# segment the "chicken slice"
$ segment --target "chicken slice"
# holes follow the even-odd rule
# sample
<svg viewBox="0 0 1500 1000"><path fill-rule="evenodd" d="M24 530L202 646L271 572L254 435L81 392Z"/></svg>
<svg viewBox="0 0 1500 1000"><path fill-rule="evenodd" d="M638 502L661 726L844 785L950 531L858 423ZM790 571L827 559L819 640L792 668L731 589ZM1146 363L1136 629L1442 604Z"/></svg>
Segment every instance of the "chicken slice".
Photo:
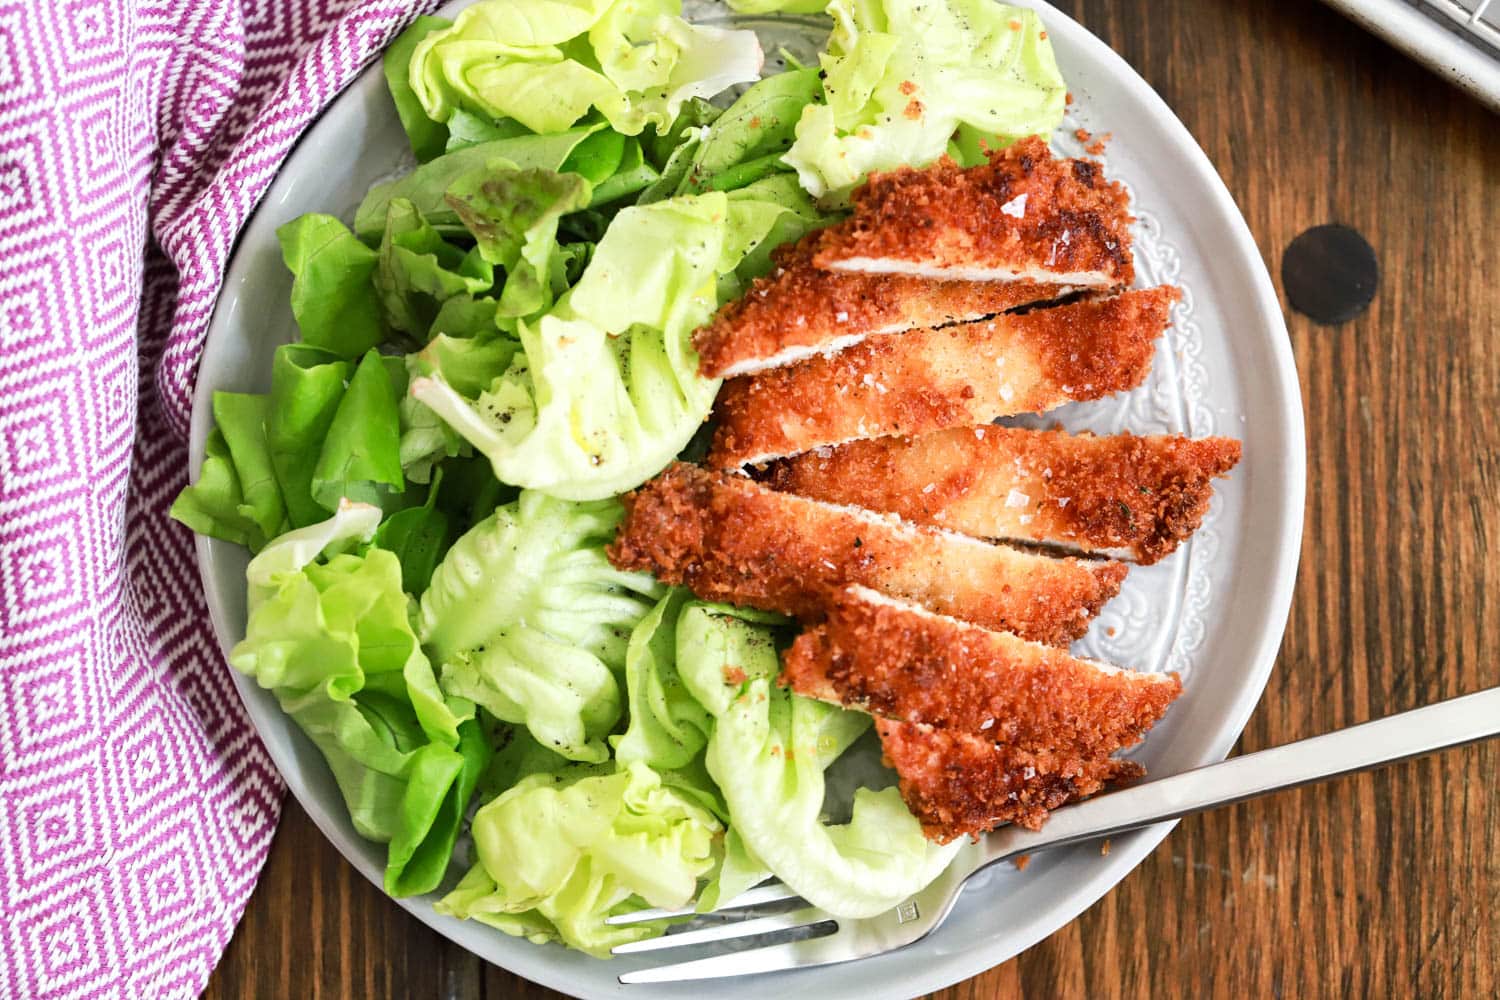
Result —
<svg viewBox="0 0 1500 1000"><path fill-rule="evenodd" d="M853 585L834 599L826 621L806 630L785 653L783 677L796 693L897 720L971 732L993 742L1030 747L1069 747L1087 755L1106 756L1138 742L1180 693L1182 685L1176 675L1135 672L1073 656L1065 650L977 626Z"/></svg>
<svg viewBox="0 0 1500 1000"><path fill-rule="evenodd" d="M989 426L957 427L922 435L851 442L775 463L763 480L774 488L834 503L860 506L977 537L1042 543L1149 564L1166 556L1197 529L1208 510L1215 477L1226 475L1240 459L1241 442L1226 437L1194 439L1173 435L1138 436L1128 433L1109 436Z"/></svg>
<svg viewBox="0 0 1500 1000"><path fill-rule="evenodd" d="M897 772L901 795L928 838L944 844L962 835L979 835L1011 822L1035 830L1042 826L1051 810L1102 790L1107 784L1140 776L1145 770L1133 761L1079 754L1075 750L1000 744L973 734L914 723L877 719L876 724L886 762Z"/></svg>
<svg viewBox="0 0 1500 1000"><path fill-rule="evenodd" d="M821 617L832 593L850 584L861 584L947 614L1041 642L1063 645L1080 636L1103 604L1118 592L1127 567L1114 561L1056 557L904 523L899 518L825 503L770 490L742 477L678 463L623 499L627 512L608 555L616 568L648 571L667 584L687 586L700 597L811 618Z"/></svg>
<svg viewBox="0 0 1500 1000"><path fill-rule="evenodd" d="M913 330L897 336L872 338L839 353L732 380L721 390L716 409L719 424L709 456L710 464L724 469L759 463L857 439L920 434L948 427L981 424L1005 415L1044 411L1068 402L1101 398L1139 385L1149 372L1156 338L1166 329L1179 289L1165 286L940 328Z"/></svg>
<svg viewBox="0 0 1500 1000"><path fill-rule="evenodd" d="M812 265L812 256L823 233L815 232L776 252L777 269L754 282L744 296L725 305L711 322L695 332L693 340L700 357L699 374L705 378L734 377L784 365L820 354L831 354L873 336L982 318L1041 301L1059 299L1077 290L1074 286L1030 281L1000 282L939 281L892 274L881 275L823 270Z"/></svg>
<svg viewBox="0 0 1500 1000"><path fill-rule="evenodd" d="M1122 185L1105 179L1097 162L1054 158L1043 139L1034 137L1018 141L977 167L961 168L948 159L925 169L904 168L874 176L854 193L852 220L825 234L814 259L817 266L829 269L976 281L1025 280L1091 287L1127 286L1133 277L1128 195Z"/></svg>

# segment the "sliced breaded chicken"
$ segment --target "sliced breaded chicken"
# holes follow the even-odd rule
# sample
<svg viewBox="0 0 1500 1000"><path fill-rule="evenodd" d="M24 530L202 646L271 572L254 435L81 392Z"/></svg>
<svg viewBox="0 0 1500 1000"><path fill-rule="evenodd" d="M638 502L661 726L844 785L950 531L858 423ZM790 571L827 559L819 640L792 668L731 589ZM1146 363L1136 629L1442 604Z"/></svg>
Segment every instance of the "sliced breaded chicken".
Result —
<svg viewBox="0 0 1500 1000"><path fill-rule="evenodd" d="M901 795L928 838L944 843L964 835L978 835L1010 822L1038 830L1051 811L1075 799L1092 795L1113 782L1140 776L1145 771L1135 762L1080 753L1076 750L999 744L971 733L877 718L876 725L886 762L897 772Z"/></svg>
<svg viewBox="0 0 1500 1000"><path fill-rule="evenodd" d="M627 512L608 555L617 568L648 571L667 584L687 586L700 597L816 619L821 617L832 592L857 583L965 620L1013 632L1035 641L1064 645L1082 634L1101 606L1117 593L1127 568L1119 562L1050 556L904 523L898 518L775 492L742 477L678 463L623 499Z"/></svg>
<svg viewBox="0 0 1500 1000"><path fill-rule="evenodd" d="M1241 442L1227 438L1191 439L1174 435L1138 436L1127 433L1109 436L990 426L952 428L924 435L853 442L775 463L763 481L775 488L834 503L861 506L978 537L1048 543L1150 565L1171 552L1200 526L1213 492L1213 478L1226 474L1240 460Z"/></svg>
<svg viewBox="0 0 1500 1000"><path fill-rule="evenodd" d="M1138 742L1182 691L1177 675L1139 673L1071 656L1067 651L973 625L855 585L834 598L825 621L806 630L784 655L783 678L797 693L898 720L970 732L995 742L1026 747L1072 748L1089 756L1106 756Z"/></svg>
<svg viewBox="0 0 1500 1000"><path fill-rule="evenodd" d="M853 440L903 434L919 434L953 426L984 424L1000 416L1047 410L1070 401L1095 399L1139 386L1149 371L1156 339L1170 323L1170 307L1180 296L1179 289L1164 286L942 328L913 330L897 336L872 338L839 353L732 380L720 391L716 411L719 424L709 456L709 463L723 469L755 464Z"/></svg>
<svg viewBox="0 0 1500 1000"><path fill-rule="evenodd" d="M816 232L776 252L777 269L754 282L745 295L729 303L692 338L700 357L699 375L710 378L739 376L842 350L870 336L982 318L1036 302L1061 298L1077 290L1073 286L1029 281L1001 282L938 281L901 275L881 275L822 270L812 264L813 253L824 232Z"/></svg>
<svg viewBox="0 0 1500 1000"><path fill-rule="evenodd" d="M821 241L814 263L823 268L966 280L1034 280L1092 287L1128 285L1133 276L1128 195L1119 183L1106 180L1097 162L1054 158L1044 141L1033 136L991 155L987 163L965 169L946 159L926 169L903 168L874 176L853 194L853 218Z"/></svg>

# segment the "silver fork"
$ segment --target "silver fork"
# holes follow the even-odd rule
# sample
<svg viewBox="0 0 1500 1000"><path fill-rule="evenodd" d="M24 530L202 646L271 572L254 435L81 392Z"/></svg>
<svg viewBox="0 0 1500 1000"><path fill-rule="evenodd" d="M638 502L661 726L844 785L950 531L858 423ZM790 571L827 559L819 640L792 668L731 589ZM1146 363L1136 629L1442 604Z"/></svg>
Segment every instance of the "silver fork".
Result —
<svg viewBox="0 0 1500 1000"><path fill-rule="evenodd" d="M615 947L617 955L731 942L768 935L819 932L821 936L771 943L709 957L623 973L620 983L660 983L763 973L850 961L892 951L918 941L936 929L950 913L966 881L985 867L1024 854L1111 836L1257 796L1496 736L1500 731L1500 687L1114 791L1056 811L1039 832L1007 826L966 847L934 883L882 915L846 921L810 905L762 916L771 905L800 898L794 890L778 882L764 883L666 935ZM693 915L693 911L646 910L610 918L612 924Z"/></svg>

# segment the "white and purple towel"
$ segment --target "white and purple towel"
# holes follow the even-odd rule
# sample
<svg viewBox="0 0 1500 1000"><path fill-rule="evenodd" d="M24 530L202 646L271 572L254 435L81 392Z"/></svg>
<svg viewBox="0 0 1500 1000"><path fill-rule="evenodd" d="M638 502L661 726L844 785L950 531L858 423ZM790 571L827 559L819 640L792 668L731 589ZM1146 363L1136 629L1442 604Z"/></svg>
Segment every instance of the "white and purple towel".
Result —
<svg viewBox="0 0 1500 1000"><path fill-rule="evenodd" d="M201 993L255 885L279 815L283 786L243 713L208 620L189 532L166 515L187 475L186 433L197 360L232 242L299 134L411 17L437 6L436 0L0 0L0 998L187 997Z"/></svg>

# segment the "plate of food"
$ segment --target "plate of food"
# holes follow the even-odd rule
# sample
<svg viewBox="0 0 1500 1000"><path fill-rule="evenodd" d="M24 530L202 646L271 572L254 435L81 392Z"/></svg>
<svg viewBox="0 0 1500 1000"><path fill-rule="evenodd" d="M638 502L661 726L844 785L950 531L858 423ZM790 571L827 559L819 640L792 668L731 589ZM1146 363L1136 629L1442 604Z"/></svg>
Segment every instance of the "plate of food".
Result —
<svg viewBox="0 0 1500 1000"><path fill-rule="evenodd" d="M1225 757L1262 691L1284 629L1300 543L1304 474L1301 398L1278 302L1249 231L1209 161L1163 102L1107 47L1058 11L975 0L746 0L733 6L693 0L478 0L419 19L306 132L240 237L211 324L194 401L191 481L173 512L194 530L212 620L253 723L298 801L349 861L422 920L484 959L581 998L629 994L617 978L650 962L611 950L669 932L673 920L620 920L647 910L708 910L770 878L829 913L853 919L888 911L933 881L969 840L1011 822L1036 827L1069 801ZM716 984L718 994L915 996L1009 959L1070 920L1131 871L1169 825L982 872L938 931L895 955ZM701 986L651 986L652 995L690 997Z"/></svg>

